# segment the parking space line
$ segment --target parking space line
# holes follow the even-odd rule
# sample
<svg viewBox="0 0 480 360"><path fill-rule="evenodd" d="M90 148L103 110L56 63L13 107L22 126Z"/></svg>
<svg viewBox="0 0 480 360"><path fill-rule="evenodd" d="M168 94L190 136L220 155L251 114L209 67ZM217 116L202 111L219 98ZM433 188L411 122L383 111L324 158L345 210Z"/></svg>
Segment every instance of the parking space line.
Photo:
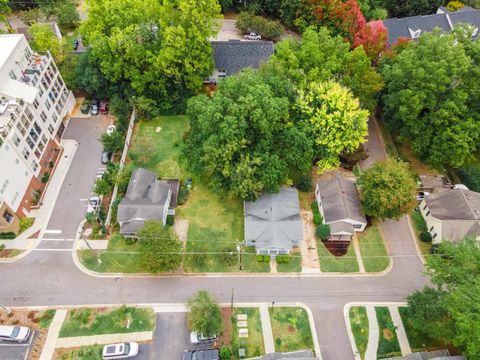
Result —
<svg viewBox="0 0 480 360"><path fill-rule="evenodd" d="M44 234L61 234L62 230L44 230Z"/></svg>
<svg viewBox="0 0 480 360"><path fill-rule="evenodd" d="M60 241L73 242L74 240L73 238L67 239L61 238L55 239L57 238L43 238L42 241Z"/></svg>

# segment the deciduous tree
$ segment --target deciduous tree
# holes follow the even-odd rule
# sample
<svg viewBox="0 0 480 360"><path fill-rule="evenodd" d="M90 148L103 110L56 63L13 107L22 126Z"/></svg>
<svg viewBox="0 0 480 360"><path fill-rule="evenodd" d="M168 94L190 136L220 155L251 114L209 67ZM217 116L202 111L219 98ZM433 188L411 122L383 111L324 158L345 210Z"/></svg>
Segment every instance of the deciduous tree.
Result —
<svg viewBox="0 0 480 360"><path fill-rule="evenodd" d="M407 164L403 162L390 160L383 162L379 162L373 165L360 175L357 182L360 189L360 196L362 204L362 209L366 215L373 216L383 220L387 218L394 219L400 218L403 214L410 213L417 205L415 197L416 184Z"/></svg>
<svg viewBox="0 0 480 360"><path fill-rule="evenodd" d="M31 34L33 39L31 44L33 49L37 51L50 51L52 55L57 63L62 63L64 54L59 40L51 28L49 24L44 24L36 23L31 25L29 29L29 33Z"/></svg>
<svg viewBox="0 0 480 360"><path fill-rule="evenodd" d="M188 325L191 331L195 331L205 337L217 336L223 334L223 321L218 303L216 301L206 290L200 290L188 299L187 302L188 313L187 318Z"/></svg>

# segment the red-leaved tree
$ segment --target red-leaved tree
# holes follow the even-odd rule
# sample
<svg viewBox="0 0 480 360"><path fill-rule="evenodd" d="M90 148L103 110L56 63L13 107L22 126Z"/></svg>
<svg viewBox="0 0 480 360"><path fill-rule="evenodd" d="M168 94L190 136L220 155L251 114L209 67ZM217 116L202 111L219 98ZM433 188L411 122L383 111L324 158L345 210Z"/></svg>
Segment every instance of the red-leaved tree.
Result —
<svg viewBox="0 0 480 360"><path fill-rule="evenodd" d="M360 31L356 33L352 47L364 46L363 47L366 53L374 62L378 59L380 53L386 48L388 33L387 29L382 20L368 22Z"/></svg>

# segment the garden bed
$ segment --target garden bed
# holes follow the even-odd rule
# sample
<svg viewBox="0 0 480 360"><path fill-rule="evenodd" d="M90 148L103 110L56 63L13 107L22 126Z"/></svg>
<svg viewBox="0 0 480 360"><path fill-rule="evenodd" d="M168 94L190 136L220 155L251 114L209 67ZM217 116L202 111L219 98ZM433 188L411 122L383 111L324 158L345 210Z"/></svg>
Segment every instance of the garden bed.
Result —
<svg viewBox="0 0 480 360"><path fill-rule="evenodd" d="M278 307L269 309L273 335L275 346L275 351L280 352L289 352L308 349L313 349L313 340L308 315L305 309L296 307Z"/></svg>
<svg viewBox="0 0 480 360"><path fill-rule="evenodd" d="M52 360L102 360L103 345L92 345L90 346L86 346L75 348L64 348L56 349Z"/></svg>

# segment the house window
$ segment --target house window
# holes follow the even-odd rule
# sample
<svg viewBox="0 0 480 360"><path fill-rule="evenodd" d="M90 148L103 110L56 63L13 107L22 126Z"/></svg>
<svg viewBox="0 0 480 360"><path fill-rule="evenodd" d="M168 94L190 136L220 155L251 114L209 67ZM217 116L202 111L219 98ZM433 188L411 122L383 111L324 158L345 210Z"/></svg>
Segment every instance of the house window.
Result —
<svg viewBox="0 0 480 360"><path fill-rule="evenodd" d="M48 127L48 131L49 131L52 136L54 132L54 127L53 129L52 125L49 125Z"/></svg>
<svg viewBox="0 0 480 360"><path fill-rule="evenodd" d="M38 168L38 163L37 165L36 161L32 160L31 165L33 172L36 172Z"/></svg>
<svg viewBox="0 0 480 360"><path fill-rule="evenodd" d="M428 211L424 214L427 216L431 215L430 214L430 210L426 210Z"/></svg>
<svg viewBox="0 0 480 360"><path fill-rule="evenodd" d="M434 235L433 233L432 239L435 239L437 237L437 233L435 233Z"/></svg>
<svg viewBox="0 0 480 360"><path fill-rule="evenodd" d="M16 147L17 145L17 148L20 142L21 141L19 136L15 133L13 135L13 141Z"/></svg>
<svg viewBox="0 0 480 360"><path fill-rule="evenodd" d="M433 231L434 227L433 225L429 230L431 233Z"/></svg>
<svg viewBox="0 0 480 360"><path fill-rule="evenodd" d="M52 114L53 119L55 123L58 121L58 117L55 112Z"/></svg>
<svg viewBox="0 0 480 360"><path fill-rule="evenodd" d="M29 151L25 146L22 151L22 154L25 160L27 160L30 155L30 152Z"/></svg>
<svg viewBox="0 0 480 360"><path fill-rule="evenodd" d="M363 225L361 224L353 224L353 228L356 229L361 229Z"/></svg>
<svg viewBox="0 0 480 360"><path fill-rule="evenodd" d="M17 77L13 71L12 69L9 73L9 77L14 80L17 80Z"/></svg>

